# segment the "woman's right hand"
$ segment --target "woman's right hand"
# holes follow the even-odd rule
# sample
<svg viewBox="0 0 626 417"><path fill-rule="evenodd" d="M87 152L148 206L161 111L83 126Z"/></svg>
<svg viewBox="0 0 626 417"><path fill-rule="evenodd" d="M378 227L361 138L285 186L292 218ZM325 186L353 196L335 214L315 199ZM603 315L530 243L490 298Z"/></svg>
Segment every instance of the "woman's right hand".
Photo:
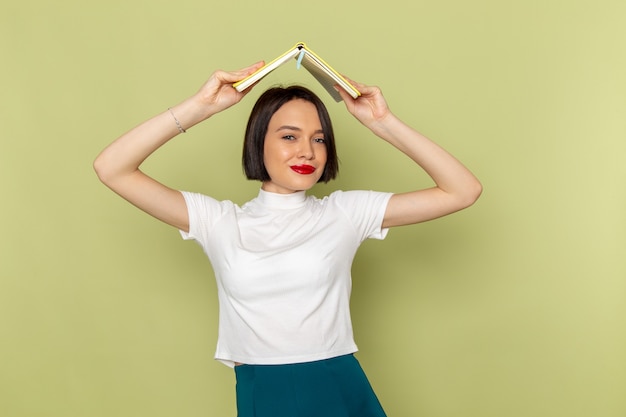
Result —
<svg viewBox="0 0 626 417"><path fill-rule="evenodd" d="M136 206L158 219L179 229L188 231L189 221L185 202L181 193L162 184L142 172L139 167L146 158L172 138L200 122L240 101L252 88L239 92L231 85L246 77L262 66L262 61L237 71L215 71L198 92L186 100L137 126L121 136L102 151L94 162L94 167L100 180L118 194Z"/></svg>
<svg viewBox="0 0 626 417"><path fill-rule="evenodd" d="M242 69L234 71L227 71L219 70L215 71L197 93L194 97L198 103L206 112L203 118L207 118L212 115L222 111L241 101L243 97L251 91L252 86L241 92L232 87L234 83L243 79L253 73L264 65L264 61L261 61Z"/></svg>

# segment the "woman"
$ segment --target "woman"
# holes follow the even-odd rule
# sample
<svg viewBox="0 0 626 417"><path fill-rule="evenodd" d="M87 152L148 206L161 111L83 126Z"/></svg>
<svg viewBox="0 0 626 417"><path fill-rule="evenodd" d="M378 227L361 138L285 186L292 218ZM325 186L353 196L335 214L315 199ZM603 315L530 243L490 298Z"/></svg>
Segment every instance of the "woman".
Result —
<svg viewBox="0 0 626 417"><path fill-rule="evenodd" d="M322 200L305 193L319 181L327 182L336 176L338 168L332 126L325 107L318 97L303 87L275 88L266 91L257 101L249 119L245 137L243 162L247 178L262 182L258 197L240 207L229 201L217 201L208 196L171 189L144 174L139 168L143 161L166 142L200 122L239 102L249 91L239 92L231 86L264 65L262 61L240 71L216 71L195 95L124 134L100 154L93 165L101 181L125 199L160 220L179 229L185 239L194 239L203 247L215 271L220 306L219 335L215 358L236 369L238 417L325 416L379 417L385 414L356 359L349 308L351 262L360 243L367 238L383 239L389 227L413 224L443 216L472 205L481 193L481 185L474 175L450 154L397 118L389 109L379 88L352 82L362 94L357 100L339 90L348 111L367 128L415 161L435 181L435 187L399 194L364 191L335 192Z"/></svg>

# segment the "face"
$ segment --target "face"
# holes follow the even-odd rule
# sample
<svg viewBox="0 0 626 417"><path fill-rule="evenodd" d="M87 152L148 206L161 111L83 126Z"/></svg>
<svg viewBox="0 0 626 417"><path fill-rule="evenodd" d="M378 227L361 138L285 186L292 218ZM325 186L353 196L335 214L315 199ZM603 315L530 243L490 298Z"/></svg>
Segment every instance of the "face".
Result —
<svg viewBox="0 0 626 417"><path fill-rule="evenodd" d="M295 99L286 103L276 111L270 120L264 142L264 163L271 180L263 183L262 187L265 191L284 194L309 189L318 182L323 173L327 158L327 152L321 124L315 105L302 99Z"/></svg>

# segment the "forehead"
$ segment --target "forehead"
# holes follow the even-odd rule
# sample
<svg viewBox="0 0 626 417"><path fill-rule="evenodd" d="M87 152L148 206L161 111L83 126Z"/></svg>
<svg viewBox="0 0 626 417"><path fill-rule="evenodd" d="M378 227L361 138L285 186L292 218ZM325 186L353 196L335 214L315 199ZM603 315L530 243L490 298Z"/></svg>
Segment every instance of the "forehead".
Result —
<svg viewBox="0 0 626 417"><path fill-rule="evenodd" d="M302 125L308 127L312 125L316 128L321 128L321 123L316 106L311 102L301 99L293 99L282 105L272 116L269 123L270 127L274 126L289 125L299 126Z"/></svg>

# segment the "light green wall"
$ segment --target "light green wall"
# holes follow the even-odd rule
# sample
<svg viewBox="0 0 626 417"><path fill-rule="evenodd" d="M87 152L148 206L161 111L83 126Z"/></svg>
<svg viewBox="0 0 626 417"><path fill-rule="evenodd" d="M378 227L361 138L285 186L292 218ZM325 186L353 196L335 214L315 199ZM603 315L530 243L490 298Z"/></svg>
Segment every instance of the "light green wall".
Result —
<svg viewBox="0 0 626 417"><path fill-rule="evenodd" d="M360 81L381 86L395 113L454 153L478 174L486 189L480 201L469 210L435 222L393 230L385 242L366 242L356 260L353 305L359 356L390 416L467 417L620 417L626 416L626 162L626 24L626 3L621 0L462 1L389 0L375 4L323 0L303 4L286 0L243 2L115 0L107 1L4 1L0 7L0 192L0 415L8 417L46 417L235 416L232 371L211 359L216 339L216 298L210 267L196 244L181 241L176 231L152 220L115 196L97 181L90 165L97 152L125 130L193 93L215 68L236 69L260 59L270 59L302 39L339 70ZM241 202L254 195L258 185L244 180L238 163L244 122L256 95L275 82L300 82L318 88L308 74L283 66L240 105L181 136L155 155L145 168L167 184ZM353 188L402 191L431 184L406 158L368 133L339 106L327 99L338 132L342 169L339 181L314 192Z"/></svg>

